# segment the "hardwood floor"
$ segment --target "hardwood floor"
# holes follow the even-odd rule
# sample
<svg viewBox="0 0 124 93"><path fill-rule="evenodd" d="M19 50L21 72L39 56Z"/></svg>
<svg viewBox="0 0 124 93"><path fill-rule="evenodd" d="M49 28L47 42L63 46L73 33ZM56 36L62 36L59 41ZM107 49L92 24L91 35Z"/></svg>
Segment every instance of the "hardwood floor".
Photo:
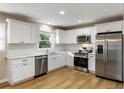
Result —
<svg viewBox="0 0 124 93"><path fill-rule="evenodd" d="M2 86L0 86L0 88L5 89L12 89L10 88L15 89L119 89L123 88L123 84L119 82L109 80L97 77L94 74L82 72L68 68L62 68L60 69L59 69L55 71L51 72L46 75L33 79L17 85L13 86L11 86L7 83L2 84Z"/></svg>

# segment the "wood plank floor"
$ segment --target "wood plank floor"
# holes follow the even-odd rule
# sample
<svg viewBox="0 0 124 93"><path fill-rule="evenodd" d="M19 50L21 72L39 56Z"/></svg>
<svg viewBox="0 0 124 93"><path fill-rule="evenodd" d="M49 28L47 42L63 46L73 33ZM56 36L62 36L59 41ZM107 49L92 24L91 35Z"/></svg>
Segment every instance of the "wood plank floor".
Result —
<svg viewBox="0 0 124 93"><path fill-rule="evenodd" d="M17 85L13 86L11 86L7 83L5 83L0 86L0 88L5 89L119 89L123 88L123 84L119 82L109 80L97 77L94 74L82 72L68 68L62 68L60 69L59 69L55 71L51 72L46 75L33 79Z"/></svg>

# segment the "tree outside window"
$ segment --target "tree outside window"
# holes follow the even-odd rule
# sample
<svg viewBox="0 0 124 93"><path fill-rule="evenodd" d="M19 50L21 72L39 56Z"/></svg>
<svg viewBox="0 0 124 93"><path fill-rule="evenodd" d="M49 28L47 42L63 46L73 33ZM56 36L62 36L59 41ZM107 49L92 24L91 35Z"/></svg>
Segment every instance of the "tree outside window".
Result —
<svg viewBox="0 0 124 93"><path fill-rule="evenodd" d="M53 36L53 34L48 32L41 32L40 35L39 48L51 48L53 43L52 41L54 41Z"/></svg>

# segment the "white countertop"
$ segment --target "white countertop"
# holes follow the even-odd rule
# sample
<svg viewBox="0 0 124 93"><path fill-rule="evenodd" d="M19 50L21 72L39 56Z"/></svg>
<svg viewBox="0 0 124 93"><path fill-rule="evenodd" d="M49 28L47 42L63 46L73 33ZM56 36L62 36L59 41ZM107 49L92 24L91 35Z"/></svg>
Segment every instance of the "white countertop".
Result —
<svg viewBox="0 0 124 93"><path fill-rule="evenodd" d="M54 51L50 51L49 53L44 52L40 52L29 54L17 55L9 55L5 57L8 59L15 59L19 58L30 57L42 55L48 55ZM53 52L61 53L64 51L55 51Z"/></svg>
<svg viewBox="0 0 124 93"><path fill-rule="evenodd" d="M7 59L15 59L19 58L30 57L42 55L46 55L48 54L39 53L36 53L32 54L28 54L22 55L18 55L14 56L16 55L6 56Z"/></svg>

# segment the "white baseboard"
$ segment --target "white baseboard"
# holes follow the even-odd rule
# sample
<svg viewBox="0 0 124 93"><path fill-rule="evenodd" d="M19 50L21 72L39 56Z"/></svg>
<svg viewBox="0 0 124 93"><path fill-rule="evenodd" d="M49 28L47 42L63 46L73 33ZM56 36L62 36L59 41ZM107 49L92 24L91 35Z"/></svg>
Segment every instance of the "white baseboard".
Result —
<svg viewBox="0 0 124 93"><path fill-rule="evenodd" d="M1 81L0 79L0 83L7 82L7 79L2 79Z"/></svg>

